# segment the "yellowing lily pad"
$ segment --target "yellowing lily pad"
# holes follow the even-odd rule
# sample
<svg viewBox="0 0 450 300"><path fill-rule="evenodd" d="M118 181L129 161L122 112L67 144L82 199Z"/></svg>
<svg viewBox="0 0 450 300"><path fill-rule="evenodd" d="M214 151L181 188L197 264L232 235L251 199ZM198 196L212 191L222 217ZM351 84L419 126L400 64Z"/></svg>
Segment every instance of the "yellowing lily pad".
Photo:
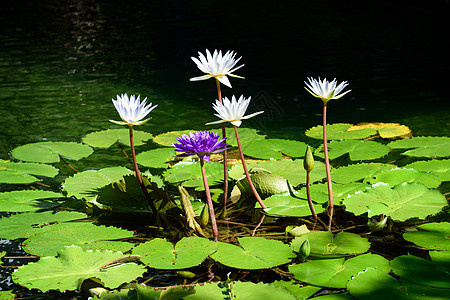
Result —
<svg viewBox="0 0 450 300"><path fill-rule="evenodd" d="M396 123L383 123L375 122L373 123L362 123L355 125L351 126L347 131L355 131L367 129L371 129L378 133L382 139L389 139L396 138L409 135L411 134L411 130L407 126Z"/></svg>
<svg viewBox="0 0 450 300"><path fill-rule="evenodd" d="M343 123L336 123L334 124L329 124L326 126L327 132L327 139L330 140L355 139L363 139L375 134L377 132L370 128L365 128L357 130L349 131L353 124ZM305 132L305 135L311 138L318 139L323 139L323 126L319 125L320 126L313 127L309 129Z"/></svg>

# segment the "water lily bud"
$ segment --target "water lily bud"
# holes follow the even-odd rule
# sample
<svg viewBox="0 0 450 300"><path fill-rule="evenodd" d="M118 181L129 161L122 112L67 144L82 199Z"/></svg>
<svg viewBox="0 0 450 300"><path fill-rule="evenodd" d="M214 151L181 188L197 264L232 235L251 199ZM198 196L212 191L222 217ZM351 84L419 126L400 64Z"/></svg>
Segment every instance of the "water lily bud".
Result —
<svg viewBox="0 0 450 300"><path fill-rule="evenodd" d="M375 219L369 219L368 222L368 226L371 232L374 232L382 230L386 225L387 223L388 217L383 215L382 214L380 222Z"/></svg>
<svg viewBox="0 0 450 300"><path fill-rule="evenodd" d="M310 254L310 245L309 240L305 240L300 247L299 252L299 256L304 259L308 257Z"/></svg>
<svg viewBox="0 0 450 300"><path fill-rule="evenodd" d="M308 172L310 172L314 167L314 159L310 146L307 146L307 149L305 154L304 163L304 169Z"/></svg>
<svg viewBox="0 0 450 300"><path fill-rule="evenodd" d="M183 270L175 272L180 276L184 278L192 278L196 276L196 274L192 272L188 271L184 271Z"/></svg>
<svg viewBox="0 0 450 300"><path fill-rule="evenodd" d="M210 216L209 213L209 209L207 204L205 204L202 210L200 217L199 224L203 227L204 227L208 224Z"/></svg>

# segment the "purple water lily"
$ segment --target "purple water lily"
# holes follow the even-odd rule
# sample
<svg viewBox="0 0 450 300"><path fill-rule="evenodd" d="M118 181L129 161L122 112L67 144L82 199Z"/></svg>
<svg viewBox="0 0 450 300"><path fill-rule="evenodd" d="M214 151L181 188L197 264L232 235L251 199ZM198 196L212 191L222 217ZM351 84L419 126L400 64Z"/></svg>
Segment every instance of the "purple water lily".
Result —
<svg viewBox="0 0 450 300"><path fill-rule="evenodd" d="M221 152L227 149L226 138L220 139L219 141L219 134L217 133L210 132L206 131L199 131L195 133L191 132L190 131L189 135L183 133L182 137L177 137L177 141L180 143L171 143L177 152L185 152L174 156L183 157L192 155L196 155L207 162L209 162L210 156L212 153L216 153Z"/></svg>

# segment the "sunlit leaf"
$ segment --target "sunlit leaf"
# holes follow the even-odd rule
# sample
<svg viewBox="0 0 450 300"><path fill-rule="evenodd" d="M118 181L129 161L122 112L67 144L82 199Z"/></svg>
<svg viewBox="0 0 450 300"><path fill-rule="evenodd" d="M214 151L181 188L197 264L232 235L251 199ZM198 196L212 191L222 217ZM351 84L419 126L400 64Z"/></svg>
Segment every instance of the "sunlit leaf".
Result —
<svg viewBox="0 0 450 300"><path fill-rule="evenodd" d="M258 140L262 140L265 139L266 135L260 134L256 129L241 127L238 130L239 138L242 146L243 146L247 143ZM234 128L230 127L226 127L226 134L227 138L226 143L234 147L237 147L237 142L235 134ZM221 137L222 135L222 130L220 129L215 129L211 131L218 132Z"/></svg>
<svg viewBox="0 0 450 300"><path fill-rule="evenodd" d="M255 300L267 299L288 300L297 300L297 298L287 290L280 287L277 287L271 284L266 284L261 282L256 284L251 282L246 282L238 281L233 283L233 291L238 299Z"/></svg>
<svg viewBox="0 0 450 300"><path fill-rule="evenodd" d="M175 154L174 148L159 148L139 153L136 157L137 163L146 167L155 168L167 168L170 162Z"/></svg>
<svg viewBox="0 0 450 300"><path fill-rule="evenodd" d="M181 182L194 179L201 179L202 177L200 163L190 162L180 162L175 165L171 168L167 170L163 173L164 180L174 183ZM212 185L219 183L223 180L223 165L218 162L209 162L205 164L205 169L209 184ZM203 185L202 181L197 180L197 185Z"/></svg>
<svg viewBox="0 0 450 300"><path fill-rule="evenodd" d="M389 261L381 256L379 255L369 253L346 260L343 258L320 260L314 260L289 267L289 271L294 274L295 278L299 280L313 285L336 288L345 288L349 280L354 276L368 268L372 268L374 267L387 273L390 271Z"/></svg>
<svg viewBox="0 0 450 300"><path fill-rule="evenodd" d="M353 124L341 123L337 123L335 124L329 124L326 126L327 132L327 139L330 140L355 139L363 139L375 134L377 134L375 130L368 128L357 130L350 131L348 130ZM320 126L313 127L309 129L305 132L305 135L311 138L318 139L323 139L323 126L319 125Z"/></svg>
<svg viewBox="0 0 450 300"><path fill-rule="evenodd" d="M23 248L26 252L40 256L49 256L56 255L57 251L65 246L77 245L84 249L97 250L107 250L120 251L124 252L132 248L132 244L112 240L133 237L133 232L121 229L115 227L97 226L91 223L81 222L74 222L72 223L64 223L52 225L51 230L38 233L30 237L23 243Z"/></svg>
<svg viewBox="0 0 450 300"><path fill-rule="evenodd" d="M25 184L40 181L36 176L54 177L58 174L59 170L51 165L47 165L38 163L29 163L15 162L0 160L0 183L17 184Z"/></svg>
<svg viewBox="0 0 450 300"><path fill-rule="evenodd" d="M85 279L93 278L97 278L108 288L116 288L123 283L131 281L142 275L146 271L145 267L132 262L116 264L110 267L104 267L106 264L125 256L122 252L100 251L86 251L77 246L69 246L59 250L56 257L48 257L42 258L37 262L22 266L12 275L14 282L30 289L38 289L44 292L50 290L57 290L61 291L70 290L78 290Z"/></svg>
<svg viewBox="0 0 450 300"><path fill-rule="evenodd" d="M332 183L333 197L335 202L339 203L345 199L350 195L362 190L370 186L366 183L356 182L351 183L343 184L336 183ZM320 203L324 203L328 201L328 186L326 182L324 183L315 184L310 187L311 197L314 202ZM305 187L298 191L306 198L306 187Z"/></svg>
<svg viewBox="0 0 450 300"><path fill-rule="evenodd" d="M402 184L392 187L386 183L378 183L362 192L351 195L343 201L347 211L351 212L358 216L367 212L369 217L383 214L390 217L395 220L404 221L410 218L425 218L429 215L435 214L441 210L448 203L445 198L438 190L430 190L425 186L419 183Z"/></svg>
<svg viewBox="0 0 450 300"><path fill-rule="evenodd" d="M342 140L340 141L332 141L328 143L328 147L329 159L335 159L345 154L349 153L350 160L355 161L368 160L372 160L380 158L384 156L389 153L389 147L380 143L373 141L347 140ZM322 144L314 153L315 155L324 158L323 148Z"/></svg>
<svg viewBox="0 0 450 300"><path fill-rule="evenodd" d="M193 267L199 265L212 253L217 250L217 244L212 242L207 239L198 237L184 237L175 246L164 239L156 238L137 246L133 250L133 254L141 256L141 261L150 267L158 269L183 269Z"/></svg>
<svg viewBox="0 0 450 300"><path fill-rule="evenodd" d="M441 183L438 177L428 173L423 172L410 168L411 169L403 168L396 168L394 169L381 172L374 175L368 182L373 184L378 182L382 182L387 183L391 186L397 185L403 183L410 183L415 182L423 184L429 188L437 188Z"/></svg>
<svg viewBox="0 0 450 300"><path fill-rule="evenodd" d="M260 197L265 198L270 196L276 194L289 191L290 187L286 179L278 175L272 174L256 173L258 174L251 174L250 177L252 182ZM253 193L246 177L238 181L236 185L240 189L241 195L253 195Z"/></svg>
<svg viewBox="0 0 450 300"><path fill-rule="evenodd" d="M358 299L364 300L375 299L410 299L404 291L397 280L393 277L387 274L385 270L380 269L377 265L374 265L354 275L347 285L349 292Z"/></svg>
<svg viewBox="0 0 450 300"><path fill-rule="evenodd" d="M414 243L419 246L429 249L438 250L450 250L450 223L446 222L442 222L438 223L433 223L423 224L418 226L419 230L417 231L410 231L403 234L404 239Z"/></svg>
<svg viewBox="0 0 450 300"><path fill-rule="evenodd" d="M183 299L187 296L195 293L194 287L176 286L169 287L164 289L159 289L149 286L142 284L137 284L135 289L137 293L137 298L133 298L133 294L129 294L127 298L131 300L137 299L162 300L174 300Z"/></svg>
<svg viewBox="0 0 450 300"><path fill-rule="evenodd" d="M10 154L15 158L23 161L43 163L55 163L60 161L60 156L72 160L79 160L92 154L93 149L87 145L73 142L39 142L22 145L16 148Z"/></svg>
<svg viewBox="0 0 450 300"><path fill-rule="evenodd" d="M302 217L312 215L307 201L303 194L286 192L281 194L274 195L265 199L264 204L268 207L264 211L267 215L274 216L297 217ZM317 213L321 213L326 209L322 207L323 206L318 204L314 204L314 208ZM260 208L259 202L255 207Z"/></svg>
<svg viewBox="0 0 450 300"><path fill-rule="evenodd" d="M402 155L417 157L446 157L450 156L450 138L448 137L429 136L427 137L421 136L423 137L415 137L408 139L397 140L389 143L388 146L393 149L411 149L402 153Z"/></svg>
<svg viewBox="0 0 450 300"><path fill-rule="evenodd" d="M246 143L243 147L243 151L245 155L261 159L268 159L272 158L277 159L281 159L283 154L293 157L304 157L307 145L302 142L290 140L276 139L262 139L260 140L256 140Z"/></svg>
<svg viewBox="0 0 450 300"><path fill-rule="evenodd" d="M0 291L0 299L5 300L12 300L16 299L16 294L11 290L9 291Z"/></svg>
<svg viewBox="0 0 450 300"><path fill-rule="evenodd" d="M3 228L0 232L0 237L6 239L28 238L39 231L43 232L45 230L51 228L51 224L60 223L84 218L88 217L84 213L63 211L56 213L49 211L36 213L25 213L12 215L9 217L2 217L0 220L0 228Z"/></svg>
<svg viewBox="0 0 450 300"><path fill-rule="evenodd" d="M224 293L226 292L226 288L221 287L223 283L218 282L220 283L215 282L209 283L208 282L203 284L195 286L195 293L191 295L186 296L182 299L189 300L224 300Z"/></svg>
<svg viewBox="0 0 450 300"><path fill-rule="evenodd" d="M241 247L231 244L218 242L219 246L217 252L213 253L210 257L222 264L231 267L241 269L261 269L268 268L288 263L295 255L289 246L279 241L266 239L262 237L243 237L238 239L239 243Z"/></svg>
<svg viewBox="0 0 450 300"><path fill-rule="evenodd" d="M171 147L172 142L173 143L177 143L179 141L175 138L180 137L184 134L189 134L189 132L197 132L194 130L185 130L181 131L173 131L160 134L154 137L153 140L154 142L166 147Z"/></svg>
<svg viewBox="0 0 450 300"><path fill-rule="evenodd" d="M396 123L383 123L376 122L372 123L362 123L355 125L351 126L347 131L357 131L367 129L371 129L380 135L381 138L386 139L390 139L405 136L411 134L411 130L407 126Z"/></svg>
<svg viewBox="0 0 450 300"><path fill-rule="evenodd" d="M117 142L125 145L130 146L129 129L107 129L109 130L98 131L89 133L82 139L83 143L87 144L93 147L102 148L108 148ZM133 130L133 141L135 146L138 146L144 144L144 142L152 138L152 134L143 131Z"/></svg>
<svg viewBox="0 0 450 300"><path fill-rule="evenodd" d="M416 284L411 282L407 280L400 279L401 284L404 291L408 295L406 299L434 300L440 300L448 298L449 293L449 289L430 287L432 286L427 286L420 284Z"/></svg>
<svg viewBox="0 0 450 300"><path fill-rule="evenodd" d="M283 288L287 290L297 298L297 299L302 300L308 299L310 297L322 288L314 286L306 285L308 286L302 286L296 281L292 281L294 280L289 281L279 280L280 281L275 281L271 284L274 286Z"/></svg>
<svg viewBox="0 0 450 300"><path fill-rule="evenodd" d="M432 159L434 160L423 161L419 161L406 165L405 168L413 168L417 170L425 172L429 172L434 175L438 177L441 181L450 181L450 159L442 159L444 160Z"/></svg>
<svg viewBox="0 0 450 300"><path fill-rule="evenodd" d="M35 211L43 209L48 209L60 205L56 198L65 198L62 194L56 192L40 190L16 190L18 191L2 192L0 194L0 211L9 212L18 212Z"/></svg>
<svg viewBox="0 0 450 300"><path fill-rule="evenodd" d="M344 184L359 181L365 179L371 179L376 174L383 171L388 170L395 168L395 166L378 163L363 163L359 164L355 164L343 167L335 168L331 170L331 175L333 182L341 183Z"/></svg>

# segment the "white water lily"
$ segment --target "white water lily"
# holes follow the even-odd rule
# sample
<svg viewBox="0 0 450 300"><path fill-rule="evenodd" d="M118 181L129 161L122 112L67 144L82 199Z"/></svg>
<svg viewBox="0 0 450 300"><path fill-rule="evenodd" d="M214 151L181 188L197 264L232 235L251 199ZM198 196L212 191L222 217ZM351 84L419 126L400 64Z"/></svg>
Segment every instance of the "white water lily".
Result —
<svg viewBox="0 0 450 300"><path fill-rule="evenodd" d="M191 58L196 64L199 69L207 75L191 78L190 81L194 81L205 80L213 77L220 81L223 84L231 88L231 84L227 76L229 76L243 79L245 78L232 73L245 65L242 65L235 67L236 65L242 57L235 59L236 53L233 51L227 51L223 56L221 50L219 51L215 50L212 55L208 49L206 50L206 57L203 53L199 52L199 58L191 57Z"/></svg>
<svg viewBox="0 0 450 300"><path fill-rule="evenodd" d="M315 97L320 98L326 102L332 99L338 99L346 94L352 90L349 90L341 94L339 94L348 84L346 81L342 82L338 85L336 79L330 82L328 82L326 78L321 81L319 76L319 80L312 78L307 78L309 82L303 81L306 85L305 89Z"/></svg>
<svg viewBox="0 0 450 300"><path fill-rule="evenodd" d="M214 114L222 120L206 123L206 125L223 123L225 122L229 122L235 126L239 127L241 124L243 119L248 119L259 114L263 113L265 111L261 111L245 116L244 115L252 97L245 98L242 94L237 101L236 98L233 94L231 101L226 97L223 98L223 103L221 103L217 100L213 103L213 107L218 114Z"/></svg>
<svg viewBox="0 0 450 300"><path fill-rule="evenodd" d="M151 102L148 106L146 102L147 98L140 101L140 94L136 97L132 94L129 98L126 93L121 95L117 95L117 100L112 99L112 101L121 118L124 122L120 121L110 120L112 122L121 125L127 125L131 126L136 125L140 125L146 122L152 118L142 119L146 116L155 108L158 106L157 105L153 106Z"/></svg>

